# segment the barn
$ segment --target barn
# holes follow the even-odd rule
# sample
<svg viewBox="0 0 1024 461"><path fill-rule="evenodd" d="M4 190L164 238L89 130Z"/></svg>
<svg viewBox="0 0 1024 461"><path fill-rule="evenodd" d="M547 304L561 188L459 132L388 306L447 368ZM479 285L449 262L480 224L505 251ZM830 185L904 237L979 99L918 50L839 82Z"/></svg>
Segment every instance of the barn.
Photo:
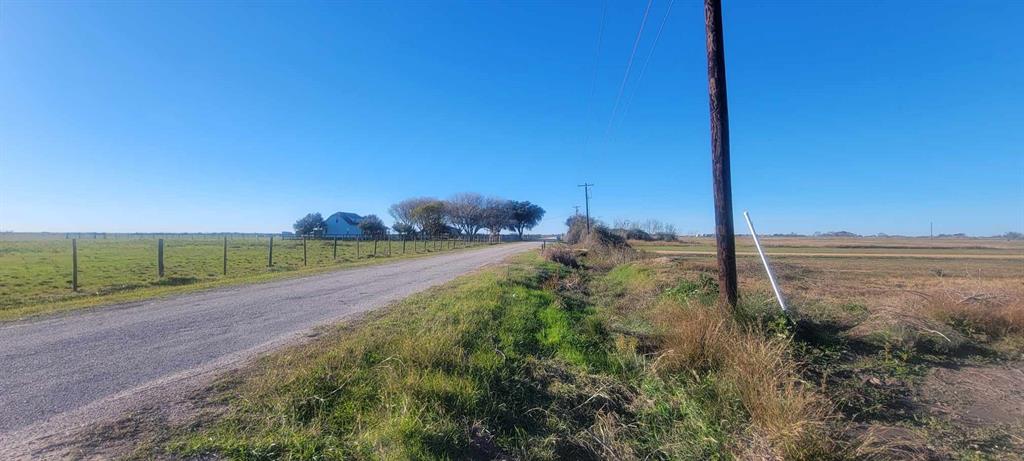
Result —
<svg viewBox="0 0 1024 461"><path fill-rule="evenodd" d="M324 237L331 237L360 234L361 230L358 227L359 222L364 218L356 214L345 212L337 212L324 219Z"/></svg>

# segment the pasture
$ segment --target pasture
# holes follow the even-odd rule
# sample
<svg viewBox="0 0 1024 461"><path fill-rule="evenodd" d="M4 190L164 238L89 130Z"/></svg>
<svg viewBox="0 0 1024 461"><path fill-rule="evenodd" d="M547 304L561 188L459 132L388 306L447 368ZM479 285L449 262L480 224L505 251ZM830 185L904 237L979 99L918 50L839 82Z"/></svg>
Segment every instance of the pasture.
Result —
<svg viewBox="0 0 1024 461"><path fill-rule="evenodd" d="M371 241L338 240L336 250L334 240L307 240L304 259L303 241L275 238L273 244L273 267L269 266L270 240L265 236L236 236L227 238L227 273L224 275L224 238L216 236L181 236L164 239L164 277L158 275L158 239L154 236L126 239L83 238L77 240L78 266L78 291L72 291L72 243L70 239L27 235L0 239L0 320L59 309L133 300L227 284L263 281L285 276L303 274L464 248L481 244L454 240L390 241Z"/></svg>

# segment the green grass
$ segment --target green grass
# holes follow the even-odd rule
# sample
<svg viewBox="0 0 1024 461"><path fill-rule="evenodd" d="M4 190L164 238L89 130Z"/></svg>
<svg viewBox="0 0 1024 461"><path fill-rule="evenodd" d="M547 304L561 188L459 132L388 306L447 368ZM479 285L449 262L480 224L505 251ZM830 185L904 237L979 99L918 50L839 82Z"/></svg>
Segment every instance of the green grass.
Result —
<svg viewBox="0 0 1024 461"><path fill-rule="evenodd" d="M158 279L157 260L157 242L155 238L124 240L78 239L78 292L72 292L72 258L71 241L62 239L0 240L0 320L8 320L36 314L115 302L129 301L231 284L264 281L279 278L447 251L448 246L431 242L407 242L404 253L401 241L392 242L390 257L387 242L379 242L375 257L372 242L361 242L357 251L355 242L339 242L335 259L333 241L313 240L307 241L307 265L303 264L302 240L274 240L274 267L268 267L268 238L237 238L228 240L228 273L223 275L223 240L215 238L165 238L164 254L165 276ZM467 243L461 242L458 248L464 248Z"/></svg>
<svg viewBox="0 0 1024 461"><path fill-rule="evenodd" d="M516 258L510 265L466 277L396 304L374 318L330 332L315 343L274 354L241 375L228 378L208 400L225 409L214 421L185 429L157 449L173 456L216 456L238 460L301 459L477 459L507 456L516 459L731 459L749 435L750 416L731 376L716 370L697 369L663 372L656 365L664 351L650 350L651 324L626 329L615 304L637 290L650 290L652 271L634 266L606 274L565 268L530 253Z"/></svg>

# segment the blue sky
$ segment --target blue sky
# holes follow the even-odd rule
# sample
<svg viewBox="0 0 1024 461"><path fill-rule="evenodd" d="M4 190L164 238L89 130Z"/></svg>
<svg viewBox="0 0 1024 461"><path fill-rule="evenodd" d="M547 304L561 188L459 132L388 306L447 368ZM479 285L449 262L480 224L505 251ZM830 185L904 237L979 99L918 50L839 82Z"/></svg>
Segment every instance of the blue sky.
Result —
<svg viewBox="0 0 1024 461"><path fill-rule="evenodd" d="M653 0L624 86L624 74L648 2L609 2L602 33L603 2L352 3L132 2L3 2L0 6L0 230L30 231L280 231L307 211L385 214L389 204L406 197L471 191L536 202L549 211L539 231L555 232L584 199L577 183L594 182L592 213L599 218L663 219L685 232L713 231L703 13L699 2L675 1L666 20L670 0ZM989 235L1024 228L1024 2L759 2L727 0L724 12L736 213L749 209L762 232L855 231L926 235L933 220L936 231Z"/></svg>

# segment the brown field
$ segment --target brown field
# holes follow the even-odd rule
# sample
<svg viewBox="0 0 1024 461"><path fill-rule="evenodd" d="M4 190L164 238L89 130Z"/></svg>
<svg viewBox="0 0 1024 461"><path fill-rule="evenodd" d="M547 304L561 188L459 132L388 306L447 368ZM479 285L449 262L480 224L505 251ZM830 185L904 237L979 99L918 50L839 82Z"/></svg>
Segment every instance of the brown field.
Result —
<svg viewBox="0 0 1024 461"><path fill-rule="evenodd" d="M805 362L807 378L814 381L840 411L851 439L857 439L864 456L886 459L1017 459L1024 454L1024 343L1024 242L989 239L885 239L765 238L761 239L801 332L812 337L798 342L798 359ZM693 276L717 271L712 238L690 239L678 243L630 242L645 252L668 256ZM749 237L737 239L741 296L767 297L771 291L764 270Z"/></svg>

